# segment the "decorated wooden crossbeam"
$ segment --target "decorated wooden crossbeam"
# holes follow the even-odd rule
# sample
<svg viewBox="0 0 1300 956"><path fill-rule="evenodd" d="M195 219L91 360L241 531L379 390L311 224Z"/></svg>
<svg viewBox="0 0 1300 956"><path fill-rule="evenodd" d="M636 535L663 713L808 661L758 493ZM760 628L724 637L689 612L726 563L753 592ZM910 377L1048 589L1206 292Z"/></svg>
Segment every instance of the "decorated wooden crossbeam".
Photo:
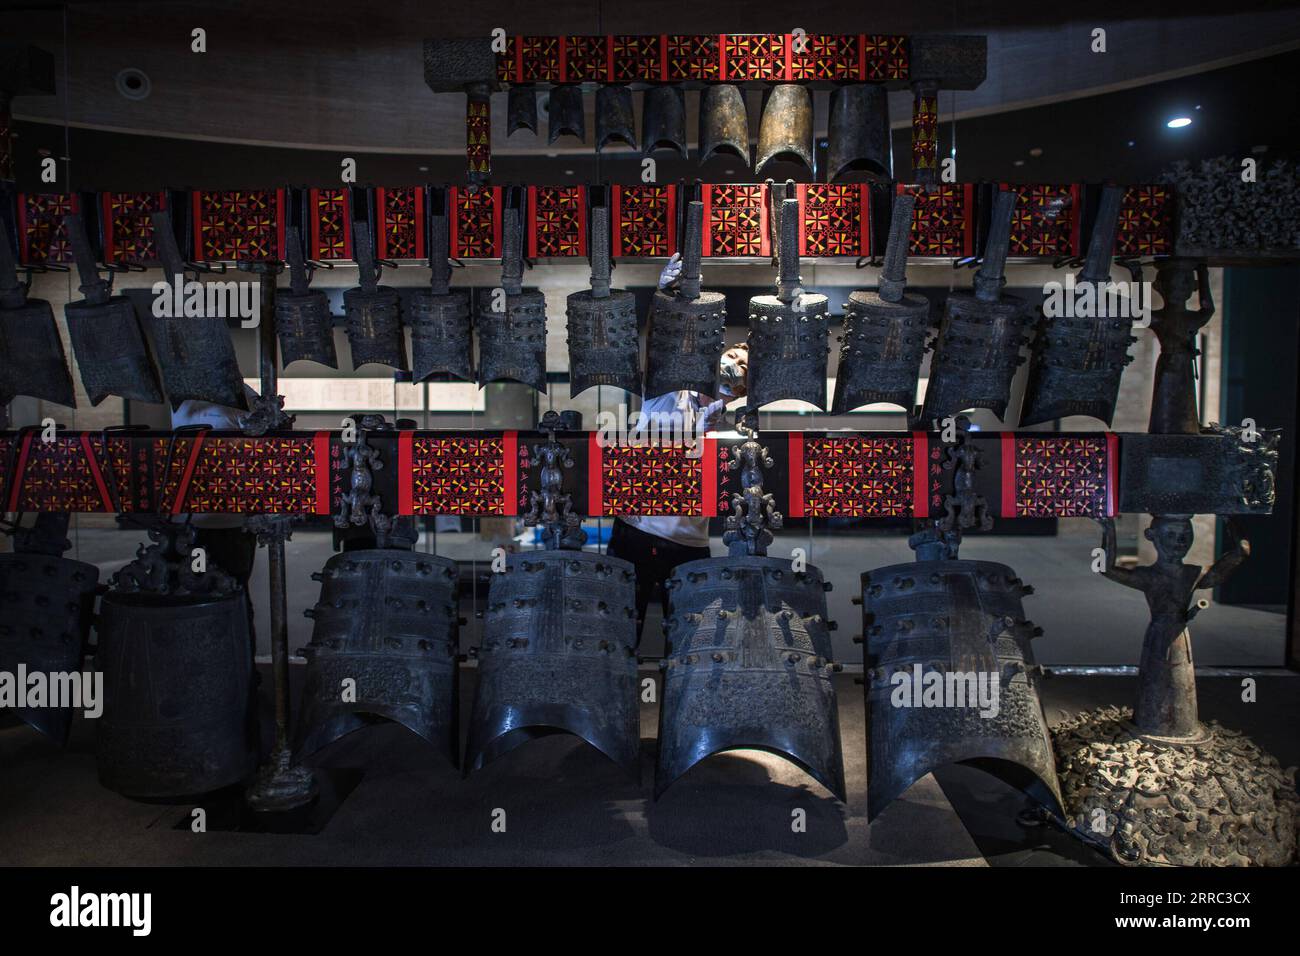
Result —
<svg viewBox="0 0 1300 956"><path fill-rule="evenodd" d="M621 83L736 82L758 81L781 82L906 81L909 77L909 38L898 35L870 34L809 34L802 32L778 34L674 34L579 36L506 36L497 45L505 48L496 54L496 79L503 84Z"/></svg>
<svg viewBox="0 0 1300 956"><path fill-rule="evenodd" d="M60 431L50 442L33 429L0 434L0 462L5 463L0 501L5 512L333 514L353 478L342 431L288 432L254 438L230 432ZM967 439L980 453L973 487L997 518L1099 517L1172 505L1181 513L1263 512L1268 466L1253 445L1228 432L1172 438L1142 434L972 432ZM954 475L942 433L918 432L774 432L761 435L774 460L767 483L780 511L791 518L927 518L943 514ZM535 453L544 436L536 431L369 431L364 437L385 465L369 476L386 512L407 515L509 516L523 514L540 482ZM732 494L741 492L739 475L728 467L743 439L731 433L706 437L693 447L633 443L635 433L570 432L557 435L574 462L563 479L577 511L588 516L641 515L717 516L728 513Z"/></svg>
<svg viewBox="0 0 1300 956"><path fill-rule="evenodd" d="M126 193L18 194L19 262L34 267L73 261L65 219L71 213L81 213L102 262L154 265L160 261L151 214L170 208L181 253L194 262L285 260L285 231L292 226L304 237L307 259L350 262L355 254L347 188ZM857 258L884 255L891 205L899 194L915 197L908 254L919 257L969 257L979 249L999 184L920 185L899 183L861 184L807 183L795 187L800 209L799 252L800 256ZM394 261L427 260L429 209L445 202L449 216L451 257L466 260L501 258L503 188L404 186L359 191L375 212L370 224L377 257ZM1101 186L1090 184L1003 185L1017 194L1009 255L1055 261L1080 256L1100 202ZM667 184L609 186L610 254L619 259L666 257L681 249L684 208L694 187ZM756 184L705 184L697 188L705 209L703 256L714 258L772 256L769 186ZM588 186L528 186L525 207L526 255L530 258L585 258L590 254ZM1174 192L1164 185L1125 186L1113 250L1118 257L1162 256L1173 252Z"/></svg>
<svg viewBox="0 0 1300 956"><path fill-rule="evenodd" d="M800 28L784 34L704 34L510 36L498 29L492 36L424 40L425 82L434 93L465 93L467 173L469 183L487 183L491 170L491 92L509 89L508 130L537 129L536 90L548 90L548 140L567 134L586 141L583 86L596 86L597 151L613 138L636 148L630 89L646 88L642 141L647 153L666 145L687 157L684 90L704 87L701 129L714 131L739 123L728 137L737 155L749 162L741 87L771 87L758 137L757 172L778 152L794 156L811 171L812 87L833 89L831 133L832 150L853 140L868 147L862 155L882 174L890 167L878 148L888 137L839 133L857 124L838 125L837 118L871 116L870 128L888 131L888 111L883 89L911 85L914 101L913 130L914 167L921 182L937 181L937 94L940 89L974 90L986 79L987 38L955 35L810 34ZM712 139L707 132L701 139L700 156L708 156ZM833 176L844 167L835 162Z"/></svg>

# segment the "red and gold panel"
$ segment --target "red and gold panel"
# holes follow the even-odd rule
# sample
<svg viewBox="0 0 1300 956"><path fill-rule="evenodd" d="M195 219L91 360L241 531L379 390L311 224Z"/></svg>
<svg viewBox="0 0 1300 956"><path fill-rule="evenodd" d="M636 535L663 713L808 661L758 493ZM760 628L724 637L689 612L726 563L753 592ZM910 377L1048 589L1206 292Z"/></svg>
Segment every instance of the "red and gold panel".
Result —
<svg viewBox="0 0 1300 956"><path fill-rule="evenodd" d="M520 68L523 82L559 82L563 80L562 48L560 38L556 36L524 36L519 38L520 50Z"/></svg>
<svg viewBox="0 0 1300 956"><path fill-rule="evenodd" d="M1117 440L1113 433L1090 436L1028 436L1002 433L1003 517L1102 517L1114 514L1115 493L1113 485L1116 470Z"/></svg>
<svg viewBox="0 0 1300 956"><path fill-rule="evenodd" d="M868 201L869 187L865 184L806 184L798 186L800 205L799 255L804 256L869 256L869 226Z"/></svg>
<svg viewBox="0 0 1300 956"><path fill-rule="evenodd" d="M391 188L379 188L375 193L379 219L377 256L382 259L425 259L425 249L424 188L417 186Z"/></svg>
<svg viewBox="0 0 1300 956"><path fill-rule="evenodd" d="M501 254L501 187L470 189L455 187L450 190L449 206L452 211L450 230L451 255L456 258L499 258Z"/></svg>
<svg viewBox="0 0 1300 956"><path fill-rule="evenodd" d="M868 35L862 37L862 79L870 81L883 81L901 79L907 79L909 75L909 61L906 37L894 35Z"/></svg>
<svg viewBox="0 0 1300 956"><path fill-rule="evenodd" d="M41 265L49 263L71 263L73 259L72 248L64 220L67 215L79 211L79 199L73 194L41 194L21 193L18 198L19 240L19 261L25 265Z"/></svg>
<svg viewBox="0 0 1300 956"><path fill-rule="evenodd" d="M311 189L309 194L311 230L309 245L309 258L316 260L346 260L352 258L352 227L348 217L347 192L344 188Z"/></svg>
<svg viewBox="0 0 1300 956"><path fill-rule="evenodd" d="M517 513L506 507L507 488L514 483L508 480L507 452L511 443L506 436L482 437L416 436L411 437L410 489L410 513L418 515L500 515Z"/></svg>
<svg viewBox="0 0 1300 956"><path fill-rule="evenodd" d="M530 186L528 190L529 205L528 236L528 253L529 258L583 256L587 255L586 234L586 188L582 186Z"/></svg>
<svg viewBox="0 0 1300 956"><path fill-rule="evenodd" d="M614 185L612 198L613 230L612 255L618 257L671 256L676 249L676 187L672 185L655 186L647 185Z"/></svg>
<svg viewBox="0 0 1300 956"><path fill-rule="evenodd" d="M467 100L466 115L466 144L467 170L470 182L485 182L490 175L491 161L491 110L489 98L471 97Z"/></svg>
<svg viewBox="0 0 1300 956"><path fill-rule="evenodd" d="M13 481L6 475L6 499L3 510L17 512L40 512L47 511L112 513L118 510L135 511L138 504L131 493L131 444L126 439L109 439L110 461L103 438L82 434L60 434L51 442L42 442L37 434L29 432L20 439L16 448L10 439L0 439L0 459L13 469Z"/></svg>
<svg viewBox="0 0 1300 956"><path fill-rule="evenodd" d="M860 79L859 35L848 35L812 34L801 37L790 37L790 79L795 80L847 81Z"/></svg>
<svg viewBox="0 0 1300 956"><path fill-rule="evenodd" d="M784 34L732 34L722 36L722 67L723 79L731 81L758 80L783 80L788 78L788 36Z"/></svg>
<svg viewBox="0 0 1300 956"><path fill-rule="evenodd" d="M659 81L663 79L663 39L658 35L635 36L627 35L616 35L610 38L610 52L611 66L610 77L612 82L645 81Z"/></svg>
<svg viewBox="0 0 1300 956"><path fill-rule="evenodd" d="M268 190L215 191L199 190L193 193L193 219L195 256L201 261L252 261L279 260L283 258L284 230L284 189Z"/></svg>
<svg viewBox="0 0 1300 956"><path fill-rule="evenodd" d="M1117 231L1114 253L1118 256L1136 257L1173 254L1173 218L1174 212L1173 191L1171 187L1154 185L1129 186L1125 189Z"/></svg>
<svg viewBox="0 0 1300 956"><path fill-rule="evenodd" d="M607 446L599 449L600 515L655 515L704 516L705 460L701 455L691 456L683 446L646 445L641 447Z"/></svg>
<svg viewBox="0 0 1300 956"><path fill-rule="evenodd" d="M939 123L937 95L932 93L922 94L918 93L913 99L912 133L911 145L913 173L917 174L923 171L931 171L937 175L938 167L938 131Z"/></svg>
<svg viewBox="0 0 1300 956"><path fill-rule="evenodd" d="M567 36L565 43L565 78L567 82L606 81L609 74L609 38L604 36L575 36Z"/></svg>
<svg viewBox="0 0 1300 956"><path fill-rule="evenodd" d="M154 232L151 214L166 208L165 194L161 192L136 193L106 192L101 194L100 201L102 213L105 262L153 263L157 261L158 253L154 241Z"/></svg>
<svg viewBox="0 0 1300 956"><path fill-rule="evenodd" d="M704 221L703 255L715 257L742 256L768 256L770 246L767 223L767 210L764 184L715 184L702 186Z"/></svg>
<svg viewBox="0 0 1300 956"><path fill-rule="evenodd" d="M518 38L512 36L505 39L505 51L496 54L497 70L497 77L500 82L517 82L519 75L519 64L518 55L519 47Z"/></svg>
<svg viewBox="0 0 1300 956"><path fill-rule="evenodd" d="M195 448L196 439L187 437L174 441L171 466L162 483L162 502L171 513L318 514L317 474L320 446L309 436L266 436L257 438L235 437L204 437ZM152 451L160 471L166 466L169 440L155 439Z"/></svg>
<svg viewBox="0 0 1300 956"><path fill-rule="evenodd" d="M1078 187L1070 185L1004 185L1017 195L1010 236L1009 256L1061 257L1078 254L1077 233Z"/></svg>
<svg viewBox="0 0 1300 956"><path fill-rule="evenodd" d="M791 441L802 445L802 471L791 475L792 480L802 483L802 517L895 517L912 515L915 509L916 441L912 435L884 437L853 436L814 438L791 432Z"/></svg>
<svg viewBox="0 0 1300 956"><path fill-rule="evenodd" d="M971 184L938 185L934 186L898 184L897 189L898 195L909 194L916 198L910 237L910 254L917 256L962 257L972 255L973 243L971 216L973 189Z"/></svg>
<svg viewBox="0 0 1300 956"><path fill-rule="evenodd" d="M671 81L682 80L718 80L721 75L721 48L719 35L667 35L666 40L667 79Z"/></svg>

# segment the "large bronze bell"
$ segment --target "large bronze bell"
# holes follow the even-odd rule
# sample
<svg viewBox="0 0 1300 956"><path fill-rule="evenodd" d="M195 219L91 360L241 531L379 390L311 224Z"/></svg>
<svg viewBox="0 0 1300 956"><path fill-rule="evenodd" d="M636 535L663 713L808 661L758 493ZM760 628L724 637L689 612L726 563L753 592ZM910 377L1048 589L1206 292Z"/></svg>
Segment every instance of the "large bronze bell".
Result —
<svg viewBox="0 0 1300 956"><path fill-rule="evenodd" d="M942 765L959 762L978 767L1021 789L1060 816L1061 802L1051 743L1038 692L1039 674L1029 642L1039 631L1025 618L1021 598L1033 592L1008 567L994 562L939 559L883 567L861 575L867 674L865 689L869 730L868 817L873 818L921 777Z"/></svg>
<svg viewBox="0 0 1300 956"><path fill-rule="evenodd" d="M75 394L63 344L49 302L27 298L27 287L18 281L15 260L6 231L0 227L0 406L8 404L15 396L27 396L74 408Z"/></svg>
<svg viewBox="0 0 1300 956"><path fill-rule="evenodd" d="M430 287L413 293L410 301L409 320L412 341L413 381L421 382L441 373L466 381L473 380L471 324L468 293L450 290L449 213L445 189L430 189Z"/></svg>
<svg viewBox="0 0 1300 956"><path fill-rule="evenodd" d="M778 275L775 294L752 297L749 304L748 406L756 408L780 400L805 401L820 410L825 409L829 323L827 296L802 291L798 253L799 201L794 195L794 183L789 182L785 190L791 197L780 200Z"/></svg>
<svg viewBox="0 0 1300 956"><path fill-rule="evenodd" d="M570 135L585 143L585 112L581 87L577 85L559 85L551 89L548 100L548 145L552 144L562 135Z"/></svg>
<svg viewBox="0 0 1300 956"><path fill-rule="evenodd" d="M591 289L569 294L567 301L567 323L571 397L593 386L614 386L637 395L641 390L639 343L634 293L610 287L609 207L602 203L593 207L591 214Z"/></svg>
<svg viewBox="0 0 1300 956"><path fill-rule="evenodd" d="M173 410L189 399L247 411L244 383L225 317L217 315L190 315L174 307L169 315L151 315L146 319L167 396ZM158 211L151 214L154 235L166 282L172 287L165 294L174 295L177 305L184 294L184 263L177 246L170 212Z"/></svg>
<svg viewBox="0 0 1300 956"><path fill-rule="evenodd" d="M730 84L713 84L706 87L700 97L699 128L699 159L702 164L715 155L729 154L739 158L748 166L750 160L749 151L748 117L743 93L737 86Z"/></svg>
<svg viewBox="0 0 1300 956"><path fill-rule="evenodd" d="M688 206L683 265L678 287L674 292L659 289L653 297L647 332L646 399L678 390L696 391L711 396L718 393L719 366L724 344L726 298L724 293L701 291L700 265L703 223L703 203L694 200Z"/></svg>
<svg viewBox="0 0 1300 956"><path fill-rule="evenodd" d="M510 85L507 101L507 137L521 129L525 129L536 135L538 131L537 93L531 85Z"/></svg>
<svg viewBox="0 0 1300 956"><path fill-rule="evenodd" d="M382 364L398 370L407 370L406 352L401 323L401 300L395 289L378 284L378 274L368 222L356 220L353 229L353 242L359 273L359 286L345 291L343 297L347 323L346 327L354 370L368 363Z"/></svg>
<svg viewBox="0 0 1300 956"><path fill-rule="evenodd" d="M853 84L836 87L831 93L828 129L828 166L825 180L832 182L849 172L864 171L878 177L886 177L891 169L890 154L890 133L887 94L883 86L871 84Z"/></svg>
<svg viewBox="0 0 1300 956"><path fill-rule="evenodd" d="M210 563L203 574L192 571L193 529L188 525L164 523L150 531L154 546L139 549L137 558L112 577L113 589L101 599L95 667L104 676L104 710L98 721L97 764L103 786L134 798L169 798L207 793L242 781L252 773L257 763L257 727L247 607L241 587Z"/></svg>
<svg viewBox="0 0 1300 956"><path fill-rule="evenodd" d="M520 187L510 187L503 216L502 286L491 294L482 296L476 317L479 346L478 380L480 385L496 381L511 381L527 385L541 392L546 392L546 302L544 293L536 290L525 291L522 286L523 261L522 252L522 197Z"/></svg>
<svg viewBox="0 0 1300 956"><path fill-rule="evenodd" d="M636 660L635 579L632 565L616 558L574 550L555 550L508 556L505 572L491 576L483 643L478 651L479 675L467 743L466 771L478 769L531 739L562 732L578 735L628 771L636 770L640 740L637 698Z"/></svg>
<svg viewBox="0 0 1300 956"><path fill-rule="evenodd" d="M909 194L895 200L878 292L852 291L846 306L843 336L832 407L833 414L844 414L869 403L891 403L903 407L910 416L914 412L920 370L930 329L929 302L923 295L905 293L909 233L915 201Z"/></svg>
<svg viewBox="0 0 1300 956"><path fill-rule="evenodd" d="M781 160L801 164L809 174L813 169L813 103L811 93L807 87L797 84L778 84L770 90L761 118L755 166L755 171L762 176L770 162Z"/></svg>
<svg viewBox="0 0 1300 956"><path fill-rule="evenodd" d="M311 642L302 649L308 663L294 750L301 760L333 741L379 718L398 722L430 743L451 762L456 763L457 743L458 657L457 573L455 561L396 548L353 550L333 556L314 578L322 583L319 602L306 613L314 620Z"/></svg>
<svg viewBox="0 0 1300 956"><path fill-rule="evenodd" d="M1115 298L1107 294L1116 230L1124 187L1111 185L1103 190L1101 205L1093 229L1086 261L1075 286L1094 292L1094 315L1043 317L1035 338L1020 421L1022 427L1048 422L1068 416L1090 416L1110 425L1114 414L1123 369L1132 359L1127 350L1137 339L1131 335L1132 319L1129 315L1111 314Z"/></svg>
<svg viewBox="0 0 1300 956"><path fill-rule="evenodd" d="M132 401L158 404L165 400L147 343L133 305L126 297L112 295L112 281L101 279L81 215L69 214L65 221L72 244L84 300L65 305L65 315L70 341L84 387L94 407L111 394Z"/></svg>
<svg viewBox="0 0 1300 956"><path fill-rule="evenodd" d="M714 754L738 748L760 748L793 761L843 801L846 795L836 696L831 677L835 671L825 593L831 588L815 566L795 567L790 560L767 556L767 550L784 519L763 487L763 469L773 464L767 449L756 438L758 412L751 407L737 427L749 436L729 461L728 470L739 470L744 494L734 494L723 538L729 557L698 560L678 565L669 581L665 628L667 643L655 784L656 798L691 767Z"/></svg>
<svg viewBox="0 0 1300 956"><path fill-rule="evenodd" d="M597 152L602 151L609 143L620 142L634 149L637 149L637 142L631 89L625 85L602 85L596 91L596 123L597 131L596 146Z"/></svg>
<svg viewBox="0 0 1300 956"><path fill-rule="evenodd" d="M300 233L295 225L286 229L287 260L290 268L290 290L278 290L275 300L275 322L282 363L285 367L298 360L314 361L331 368L337 368L338 364L334 339L333 320L327 296L323 291L310 289L311 272L305 260Z"/></svg>
<svg viewBox="0 0 1300 956"><path fill-rule="evenodd" d="M34 528L15 532L13 553L0 554L0 672L16 675L20 673L67 674L80 673L92 619L99 571L94 565L61 556L70 544L66 539L68 514L38 514ZM17 707L17 717L61 745L66 741L74 713L73 707L56 707L48 700L45 706Z"/></svg>
<svg viewBox="0 0 1300 956"><path fill-rule="evenodd" d="M971 408L986 408L1002 419L1005 415L1015 371L1024 360L1021 351L1032 320L1024 300L1001 294L1015 197L1014 192L1002 191L996 201L982 265L975 275L973 292L954 292L948 296L931 366L931 373L924 401L923 419L931 423Z"/></svg>
<svg viewBox="0 0 1300 956"><path fill-rule="evenodd" d="M650 88L644 93L642 123L642 153L647 156L658 150L672 150L685 160L689 154L686 134L685 101L684 91L678 86L664 85Z"/></svg>

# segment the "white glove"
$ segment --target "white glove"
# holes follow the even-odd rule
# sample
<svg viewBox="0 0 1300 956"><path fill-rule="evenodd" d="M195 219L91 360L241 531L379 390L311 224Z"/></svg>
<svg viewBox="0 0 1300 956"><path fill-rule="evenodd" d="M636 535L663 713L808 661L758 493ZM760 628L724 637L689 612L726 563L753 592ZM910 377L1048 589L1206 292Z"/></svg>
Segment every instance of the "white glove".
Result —
<svg viewBox="0 0 1300 956"><path fill-rule="evenodd" d="M710 403L699 411L699 423L702 427L698 430L702 432L716 431L727 424L724 419L727 403L727 399L720 399Z"/></svg>
<svg viewBox="0 0 1300 956"><path fill-rule="evenodd" d="M681 258L679 253L674 253L662 271L658 284L658 289L664 289L668 286L680 276L682 265Z"/></svg>

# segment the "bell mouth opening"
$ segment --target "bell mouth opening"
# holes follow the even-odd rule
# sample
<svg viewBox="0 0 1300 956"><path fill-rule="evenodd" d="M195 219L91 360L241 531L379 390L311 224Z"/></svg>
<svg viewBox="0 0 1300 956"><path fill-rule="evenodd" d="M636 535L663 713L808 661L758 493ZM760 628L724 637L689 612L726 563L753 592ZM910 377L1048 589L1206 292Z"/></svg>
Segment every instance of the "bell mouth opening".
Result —
<svg viewBox="0 0 1300 956"><path fill-rule="evenodd" d="M337 712L303 730L300 739L296 741L293 750L295 761L310 766L322 758L322 752L359 731L387 724L396 725L443 752L454 765L457 761L452 745L445 745L439 740L431 739L406 722L399 711L374 704L364 704L353 709Z"/></svg>
<svg viewBox="0 0 1300 956"><path fill-rule="evenodd" d="M612 144L617 145L623 145L632 149L637 149L637 144L634 138L629 134L621 132L609 132L597 142L596 147L599 152Z"/></svg>
<svg viewBox="0 0 1300 956"><path fill-rule="evenodd" d="M646 144L643 151L643 156L649 156L656 152L667 151L671 151L683 159L689 159L689 152L685 145L669 139L659 139Z"/></svg>
<svg viewBox="0 0 1300 956"><path fill-rule="evenodd" d="M790 752L762 744L738 743L720 748L698 759L672 779L655 787L655 796L656 800L668 789L692 770L715 757L722 755L732 755L743 759L747 752L773 756L793 765L824 788L832 796L843 803L847 802L846 787L842 781L835 781L830 773L825 773Z"/></svg>
<svg viewBox="0 0 1300 956"><path fill-rule="evenodd" d="M891 803L905 795L924 776L945 766L958 765L969 766L987 773L1024 794L1051 813L1059 820L1065 820L1064 809L1057 792L1053 787L1054 779L1049 782L1027 766L1002 757L984 756L974 756L968 758L927 766L919 773L900 791L877 801L868 791L868 822L872 821Z"/></svg>
<svg viewBox="0 0 1300 956"><path fill-rule="evenodd" d="M747 164L749 163L748 149L742 149L730 143L723 143L712 146L707 152L701 152L699 161L703 163L717 157L733 157Z"/></svg>
<svg viewBox="0 0 1300 956"><path fill-rule="evenodd" d="M786 164L797 167L801 173L811 174L812 168L810 161L806 156L794 149L786 149L768 155L756 166L755 171L759 176L767 172L769 166L780 164ZM783 175L773 177L779 179L787 178Z"/></svg>
<svg viewBox="0 0 1300 956"><path fill-rule="evenodd" d="M870 181L885 180L889 179L889 172L881 163L867 159L855 159L841 165L838 169L829 170L828 182L838 181L841 177L851 173L865 174Z"/></svg>
<svg viewBox="0 0 1300 956"><path fill-rule="evenodd" d="M617 765L625 765L614 749L601 744L594 737L569 727L549 724L532 724L514 728L485 742L466 764L465 774L482 769L514 750L531 741L559 735L570 736L582 741L591 748ZM639 752L639 739L637 743Z"/></svg>

